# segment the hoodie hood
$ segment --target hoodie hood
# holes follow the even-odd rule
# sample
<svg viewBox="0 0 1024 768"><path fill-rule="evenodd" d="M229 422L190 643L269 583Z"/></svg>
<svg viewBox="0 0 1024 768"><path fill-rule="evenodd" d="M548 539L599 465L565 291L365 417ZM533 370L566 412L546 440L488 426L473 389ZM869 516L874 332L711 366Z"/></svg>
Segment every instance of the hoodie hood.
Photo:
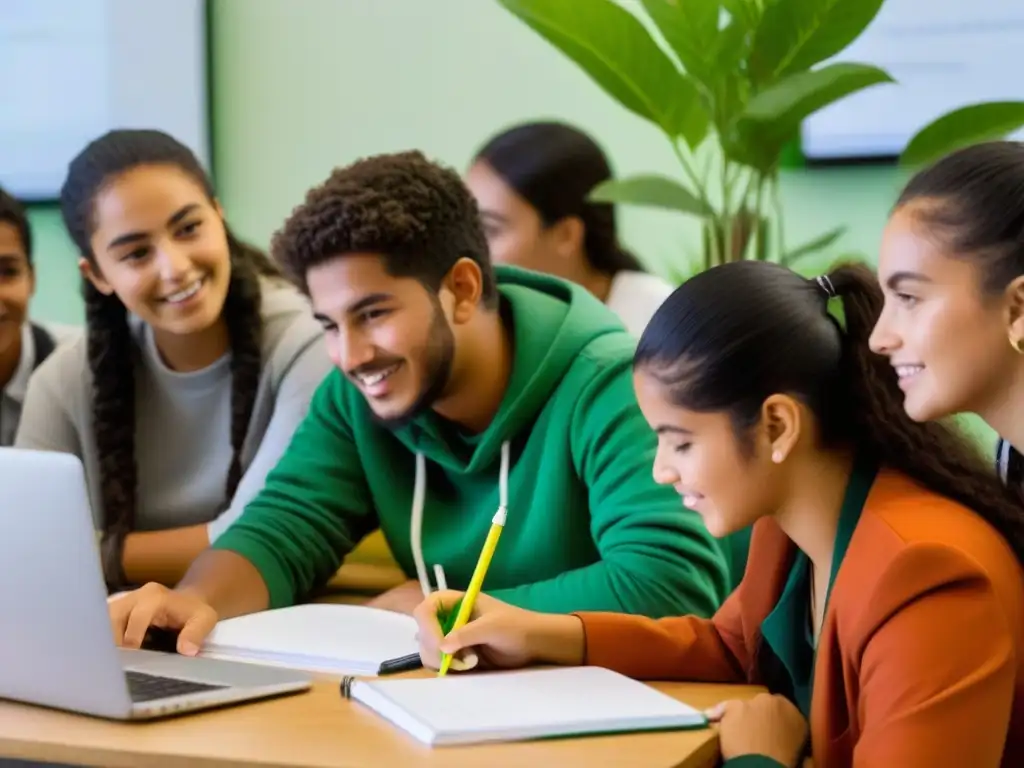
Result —
<svg viewBox="0 0 1024 768"><path fill-rule="evenodd" d="M502 445L530 427L540 411L546 404L577 357L597 338L611 334L624 335L625 330L617 316L587 290L565 280L512 267L496 267L496 274L502 320L512 330L513 358L511 374L503 400L489 427L479 435L459 432L430 409L394 434L411 450L451 471L469 473L488 470L498 460Z"/></svg>
<svg viewBox="0 0 1024 768"><path fill-rule="evenodd" d="M505 266L496 270L502 320L513 333L513 361L508 385L500 406L488 429L479 434L462 433L429 409L395 435L417 455L409 535L414 565L424 596L430 594L431 586L422 546L428 459L458 474L492 472L496 462L499 507L492 522L503 525L509 502L508 487L511 464L511 443L519 433L529 430L541 409L547 404L574 362L595 339L608 334L626 334L619 318L584 288L560 279ZM445 588L443 566L434 563L438 589Z"/></svg>

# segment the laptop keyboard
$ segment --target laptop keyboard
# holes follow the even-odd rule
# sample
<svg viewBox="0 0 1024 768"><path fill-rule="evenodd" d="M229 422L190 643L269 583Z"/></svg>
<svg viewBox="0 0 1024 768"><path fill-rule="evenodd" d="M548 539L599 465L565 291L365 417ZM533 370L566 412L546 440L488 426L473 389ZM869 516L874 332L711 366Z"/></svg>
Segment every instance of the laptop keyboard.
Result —
<svg viewBox="0 0 1024 768"><path fill-rule="evenodd" d="M222 689L227 686L201 683L197 682L148 674L135 671L125 671L130 695L133 702L140 703L194 693Z"/></svg>

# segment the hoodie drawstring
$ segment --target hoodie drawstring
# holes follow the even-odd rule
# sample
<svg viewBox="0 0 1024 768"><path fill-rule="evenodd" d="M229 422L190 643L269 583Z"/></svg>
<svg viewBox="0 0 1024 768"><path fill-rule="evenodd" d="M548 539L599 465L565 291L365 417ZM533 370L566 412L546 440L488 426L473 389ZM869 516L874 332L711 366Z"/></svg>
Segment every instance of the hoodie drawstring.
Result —
<svg viewBox="0 0 1024 768"><path fill-rule="evenodd" d="M422 522L425 499L426 481L425 458L422 453L416 453L416 467L411 520L410 538L415 565L422 592L425 597L429 595L431 590L422 551Z"/></svg>
<svg viewBox="0 0 1024 768"><path fill-rule="evenodd" d="M416 453L416 467L410 527L410 541L417 575L424 597L430 594L431 588L422 548L422 530L426 488L426 469L425 458L422 453ZM499 508L497 513L504 523L508 506L508 480L510 468L510 441L503 441L501 448L501 456L499 472ZM435 565L435 570L440 566Z"/></svg>

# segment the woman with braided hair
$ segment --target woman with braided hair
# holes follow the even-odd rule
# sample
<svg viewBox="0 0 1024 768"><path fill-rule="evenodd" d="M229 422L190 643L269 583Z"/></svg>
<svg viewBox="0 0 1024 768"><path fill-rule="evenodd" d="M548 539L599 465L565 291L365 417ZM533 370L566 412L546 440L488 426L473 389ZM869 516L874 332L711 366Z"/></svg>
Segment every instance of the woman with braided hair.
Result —
<svg viewBox="0 0 1024 768"><path fill-rule="evenodd" d="M313 392L331 367L321 333L306 301L263 253L238 241L227 227L208 178L193 153L169 135L153 130L114 130L91 142L71 163L60 195L64 222L79 251L86 311L86 336L56 352L38 369L28 390L16 443L18 447L74 453L83 459L109 588L113 589L154 580L172 584L259 490L304 416Z"/></svg>

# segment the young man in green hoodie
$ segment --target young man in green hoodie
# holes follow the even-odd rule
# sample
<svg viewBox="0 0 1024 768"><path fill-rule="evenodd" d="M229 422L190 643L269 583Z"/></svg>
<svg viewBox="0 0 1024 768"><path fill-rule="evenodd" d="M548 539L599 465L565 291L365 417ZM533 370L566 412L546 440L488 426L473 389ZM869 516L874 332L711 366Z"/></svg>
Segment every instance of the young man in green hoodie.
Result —
<svg viewBox="0 0 1024 768"><path fill-rule="evenodd" d="M389 607L410 611L421 599L435 565L442 565L450 588L466 588L495 511L506 504L507 521L484 584L486 593L525 608L549 612L604 610L659 616L713 613L727 592L728 575L723 554L696 514L681 507L677 493L654 483L651 471L657 441L640 413L632 387L631 362L635 343L608 309L584 290L558 279L508 268L493 271L474 200L456 173L411 152L373 157L336 171L297 208L274 239L274 255L309 294L336 367L314 397L307 417L262 492L195 563L175 591L150 584L111 603L112 618L125 645L137 645L150 621L186 629L179 635L179 650L192 651L217 619L294 603L331 577L359 540L380 526L399 565L413 581Z"/></svg>

